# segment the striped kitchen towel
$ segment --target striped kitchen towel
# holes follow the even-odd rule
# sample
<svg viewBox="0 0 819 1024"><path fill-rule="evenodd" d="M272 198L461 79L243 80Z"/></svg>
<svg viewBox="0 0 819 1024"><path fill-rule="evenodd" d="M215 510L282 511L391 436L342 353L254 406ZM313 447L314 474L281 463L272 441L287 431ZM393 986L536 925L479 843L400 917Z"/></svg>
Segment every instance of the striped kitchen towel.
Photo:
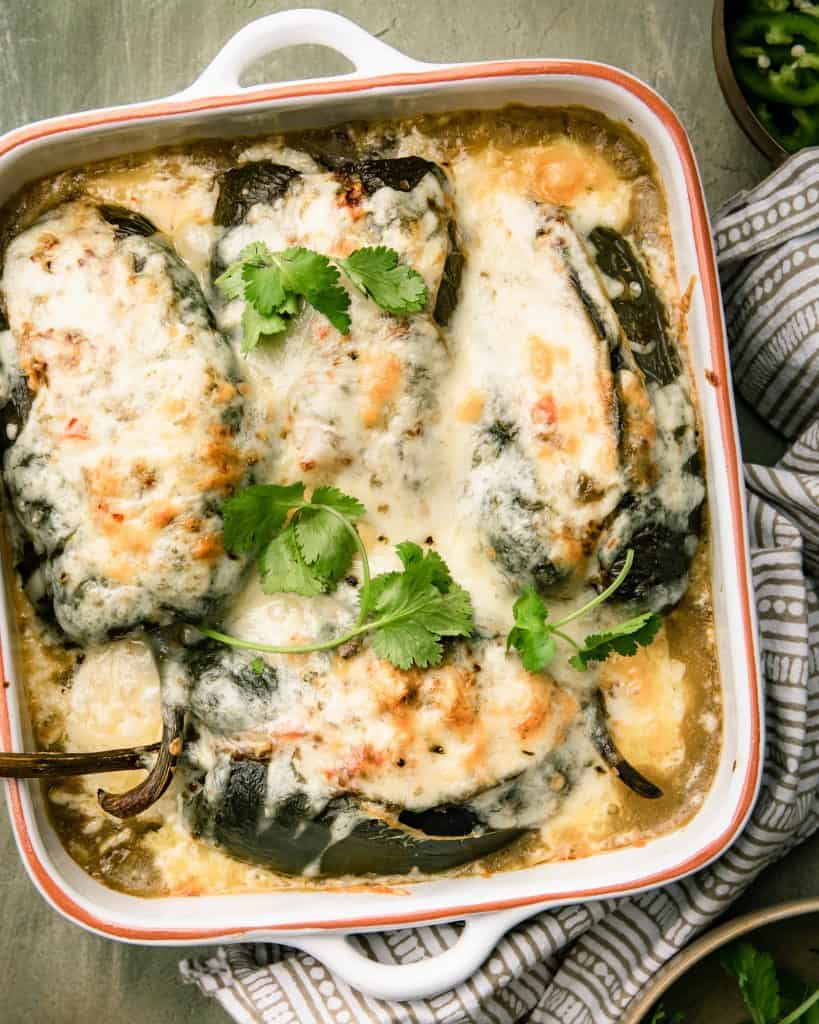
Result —
<svg viewBox="0 0 819 1024"><path fill-rule="evenodd" d="M357 994L308 955L282 946L232 946L206 959L182 963L182 976L216 999L241 1024L385 1022L392 1024L616 1024L632 1000L663 964L722 913L760 873L819 827L819 406L819 149L798 154L755 190L736 197L717 216L715 232L737 388L794 444L776 467L746 466L753 567L766 688L767 748L762 792L746 829L726 855L705 870L671 886L631 898L590 903L546 912L518 926L500 942L492 956L470 981L432 1000L401 1004L380 1002ZM369 955L388 962L407 962L449 947L458 935L455 926L445 925L358 938Z"/></svg>

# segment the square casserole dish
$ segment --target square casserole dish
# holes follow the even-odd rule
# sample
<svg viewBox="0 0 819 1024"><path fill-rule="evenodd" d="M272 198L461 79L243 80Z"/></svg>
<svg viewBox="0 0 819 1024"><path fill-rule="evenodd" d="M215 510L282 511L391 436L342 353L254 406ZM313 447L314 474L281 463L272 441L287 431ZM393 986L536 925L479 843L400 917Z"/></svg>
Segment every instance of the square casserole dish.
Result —
<svg viewBox="0 0 819 1024"><path fill-rule="evenodd" d="M703 422L713 559L712 582L724 708L723 745L715 781L699 812L681 829L641 845L570 862L550 863L487 877L449 878L412 885L406 895L317 891L145 899L110 891L83 872L67 855L48 820L39 784L8 781L8 805L21 858L39 891L62 915L94 932L120 940L148 944L201 944L275 937L315 954L352 984L384 998L420 997L445 989L472 972L507 928L544 907L633 893L680 879L718 857L739 834L752 808L760 780L762 735L761 692L739 446L710 228L698 171L685 131L669 106L650 88L622 71L603 65L571 60L538 60L432 65L411 60L341 17L322 11L301 10L272 15L249 25L234 37L190 89L167 99L53 119L17 129L0 138L0 204L32 180L68 167L172 144L320 127L354 119L378 119L463 109L494 109L510 104L589 107L625 124L648 144L665 188L679 281L696 279L689 319L689 346ZM363 958L343 937L351 932L469 918L458 944L429 965L385 966ZM268 52L304 42L328 46L347 56L357 70L345 76L244 89L238 82L243 69ZM6 684L0 697L0 742L6 751L24 750L29 739L24 695L18 671L18 642L8 592L12 567L5 558L0 630Z"/></svg>

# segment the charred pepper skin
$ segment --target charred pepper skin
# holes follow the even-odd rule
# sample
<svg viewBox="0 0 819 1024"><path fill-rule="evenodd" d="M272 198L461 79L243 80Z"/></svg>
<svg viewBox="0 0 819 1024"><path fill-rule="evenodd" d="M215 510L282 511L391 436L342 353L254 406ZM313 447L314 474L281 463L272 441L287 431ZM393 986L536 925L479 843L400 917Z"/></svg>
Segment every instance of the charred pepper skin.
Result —
<svg viewBox="0 0 819 1024"><path fill-rule="evenodd" d="M285 194L292 183L302 176L293 168L270 161L258 161L247 163L224 172L218 179L219 193L213 219L217 226L229 228L241 223L255 203L271 203Z"/></svg>
<svg viewBox="0 0 819 1024"><path fill-rule="evenodd" d="M621 285L621 293L610 300L631 346L635 362L645 377L662 385L670 383L680 375L682 366L671 335L668 314L646 269L630 244L622 235L608 227L594 228L589 237L599 269L607 276Z"/></svg>
<svg viewBox="0 0 819 1024"><path fill-rule="evenodd" d="M416 869L427 874L451 869L506 847L526 833L516 828L470 832L479 823L467 808L449 805L394 819L361 813L357 802L344 796L333 800L318 814L310 809L307 799L295 792L269 814L264 813L267 785L267 764L250 758L232 761L222 798L215 811L202 794L188 801L187 818L194 834L211 838L235 858L293 876L308 871L328 878L349 875L403 875ZM337 832L338 824L351 814L357 819L351 828Z"/></svg>

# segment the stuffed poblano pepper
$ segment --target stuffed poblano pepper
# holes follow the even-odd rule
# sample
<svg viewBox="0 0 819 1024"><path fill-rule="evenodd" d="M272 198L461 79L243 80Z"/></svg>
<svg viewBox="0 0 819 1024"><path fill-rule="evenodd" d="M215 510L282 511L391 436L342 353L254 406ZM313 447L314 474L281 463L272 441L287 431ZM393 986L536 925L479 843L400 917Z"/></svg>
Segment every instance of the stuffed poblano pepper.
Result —
<svg viewBox="0 0 819 1024"><path fill-rule="evenodd" d="M596 550L604 582L610 581L620 570L629 547L635 551L634 567L618 593L619 597L638 601L657 610L677 603L687 587L688 568L698 545L705 489L703 484L698 427L687 375L667 309L654 283L647 263L627 239L608 228L596 228L589 237L599 269L618 288L612 303L637 368L643 376L652 413L651 466L647 477L649 485L630 489L606 524Z"/></svg>
<svg viewBox="0 0 819 1024"><path fill-rule="evenodd" d="M581 571L604 521L616 508L628 485L626 474L643 475L640 435L651 424L621 412L630 398L651 416L640 373L635 373L616 318L589 255L565 211L534 202L507 199L514 212L503 211L505 229L513 238L515 257L485 272L495 295L511 297L506 324L476 344L481 360L491 360L481 413L473 429L473 456L466 497L486 538L490 555L517 588L533 583L540 591ZM483 361L476 365L481 377L485 373Z"/></svg>
<svg viewBox="0 0 819 1024"><path fill-rule="evenodd" d="M586 238L576 229L569 211L516 199L514 214L506 212L504 225L521 251L503 280L503 268L486 271L499 294L512 294L520 307L498 338L492 377L473 434L472 466L466 497L485 535L490 555L516 588L532 585L542 592L564 580L589 578L604 587L618 573L628 548L634 549L635 567L617 597L657 610L674 604L686 589L688 564L696 548L703 489L699 468L696 420L676 336L647 266L627 240L609 229L599 229Z"/></svg>
<svg viewBox="0 0 819 1024"><path fill-rule="evenodd" d="M6 253L2 283L9 325L4 355L14 381L8 396L17 408L20 427L5 456L4 477L15 512L28 541L26 558L39 562L34 595L39 604L51 603L60 627L72 639L86 644L142 624L167 624L179 615L197 618L214 610L237 585L244 562L225 553L222 542L221 504L243 480L253 456L242 431L244 409L235 357L216 327L196 278L150 221L137 212L80 199L52 209L12 241Z"/></svg>
<svg viewBox="0 0 819 1024"><path fill-rule="evenodd" d="M263 661L207 642L189 652L187 665L190 680L189 729L182 768L186 819L193 831L238 857L290 874L322 875L430 873L457 866L506 847L555 812L580 772L599 756L587 735L585 715L576 698L546 678L507 664L501 642L486 642L479 651L466 645L440 667L424 671L400 671L362 651L348 658L312 657L297 664L281 658Z"/></svg>
<svg viewBox="0 0 819 1024"><path fill-rule="evenodd" d="M335 160L325 167L300 153L299 169L267 160L239 165L219 177L215 223L224 230L214 249L213 272L215 281L255 243L263 243L272 254L301 247L324 257L343 259L361 250L388 249L401 264L419 275L427 296L424 306L404 316L388 312L341 275L339 282L349 293L349 329L344 331L307 303L298 304L276 335L254 349L248 361L250 375L289 380L288 401L273 411L272 435L287 439L277 456L287 455L289 463L276 462L283 475L325 474L362 461L381 487L391 484L418 490L428 481L432 466L424 451L427 434L436 414L437 385L449 369L449 355L439 330L455 309L462 260L457 243L446 176L436 165L419 157ZM216 303L219 324L247 349L247 305L240 299ZM398 453L396 480L386 479L397 462L388 456Z"/></svg>

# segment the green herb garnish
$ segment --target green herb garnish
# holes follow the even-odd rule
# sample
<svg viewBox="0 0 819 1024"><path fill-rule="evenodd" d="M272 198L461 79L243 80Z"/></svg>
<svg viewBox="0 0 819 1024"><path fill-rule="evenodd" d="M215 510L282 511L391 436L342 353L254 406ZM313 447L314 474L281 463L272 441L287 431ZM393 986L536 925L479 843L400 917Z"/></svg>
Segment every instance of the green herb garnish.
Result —
<svg viewBox="0 0 819 1024"><path fill-rule="evenodd" d="M292 592L309 597L330 591L349 570L356 551L361 559L362 575L358 617L352 628L330 640L295 646L269 645L247 641L201 626L203 634L231 646L271 653L307 653L333 649L368 633L375 653L399 668L427 667L441 662L443 637L469 636L473 629L472 605L468 593L453 581L444 560L434 550L425 552L413 542L400 543L396 549L403 569L371 577L367 553L354 523L366 513L362 503L332 487L318 488L307 500L303 482L287 486L263 485L247 487L226 502L223 508L225 548L233 553L252 552L257 556L264 592Z"/></svg>
<svg viewBox="0 0 819 1024"><path fill-rule="evenodd" d="M774 962L770 954L758 952L749 942L739 942L726 948L720 956L720 962L724 969L736 979L747 1007L755 1024L776 1024L780 1015L780 995Z"/></svg>
<svg viewBox="0 0 819 1024"><path fill-rule="evenodd" d="M246 354L256 347L263 338L276 336L284 331L301 310L304 300L320 312L342 333L348 333L351 327L349 295L339 282L339 266L356 288L387 312L400 317L420 311L427 301L427 289L423 278L413 269L400 263L397 252L385 247L360 248L346 258L331 258L304 247L291 248L274 254L263 242L255 242L242 249L237 260L214 282L228 299L244 299L242 351Z"/></svg>
<svg viewBox="0 0 819 1024"><path fill-rule="evenodd" d="M798 1020L804 1024L817 1024L819 1020L819 987L812 989L782 972L778 975L773 959L768 953L758 951L750 942L742 941L727 947L720 956L720 962L724 969L737 980L744 1001L754 1024L794 1024Z"/></svg>
<svg viewBox="0 0 819 1024"><path fill-rule="evenodd" d="M649 1024L684 1024L684 1015L679 1011L674 1013L670 1016L661 1002L655 1009L653 1013Z"/></svg>
<svg viewBox="0 0 819 1024"><path fill-rule="evenodd" d="M819 987L811 987L784 970L777 972L772 956L756 949L749 941L739 941L725 948L720 955L720 964L737 982L744 1002L754 1024L819 1024ZM661 1002L654 1011L649 1024L683 1024L685 1017L679 1011L670 1016Z"/></svg>
<svg viewBox="0 0 819 1024"><path fill-rule="evenodd" d="M359 290L374 301L379 307L396 316L402 316L423 310L427 299L427 289L423 277L413 269L399 263L398 252L389 248L380 246L356 250L346 259L336 258L335 262Z"/></svg>
<svg viewBox="0 0 819 1024"><path fill-rule="evenodd" d="M514 648L520 653L524 667L530 672L543 672L557 654L556 636L575 648L576 652L569 660L571 665L581 671L586 671L589 662L605 660L613 651L625 655L635 655L639 646L646 646L652 642L660 627L660 617L655 613L645 613L629 619L599 634L588 634L582 646L561 629L570 622L587 614L614 594L630 572L634 559L634 552L629 548L623 566L617 576L607 588L581 607L553 624L548 622L549 611L543 600L532 587L528 587L515 603L513 610L515 623L507 638L507 652Z"/></svg>
<svg viewBox="0 0 819 1024"><path fill-rule="evenodd" d="M354 524L366 511L361 503L332 487L317 488L309 501L305 499L304 484L299 483L288 486L261 485L246 487L223 506L225 548L234 553L252 551L258 555L265 593L290 592L311 596L329 591L347 571L359 541Z"/></svg>

